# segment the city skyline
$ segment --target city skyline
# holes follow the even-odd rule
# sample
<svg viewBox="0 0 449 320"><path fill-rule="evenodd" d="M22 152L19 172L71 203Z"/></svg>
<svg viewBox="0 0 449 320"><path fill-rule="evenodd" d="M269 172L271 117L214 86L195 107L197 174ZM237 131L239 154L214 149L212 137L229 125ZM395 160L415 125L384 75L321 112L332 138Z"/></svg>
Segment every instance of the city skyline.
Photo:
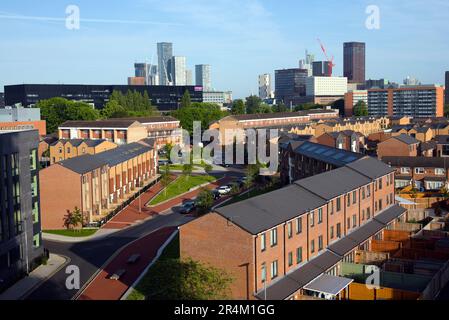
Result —
<svg viewBox="0 0 449 320"><path fill-rule="evenodd" d="M444 36L448 28L444 23L449 15L448 4L437 0L424 3L410 1L405 4L393 4L383 0L376 3L380 11L380 30L371 30L366 28L368 0L349 5L342 3L315 4L311 3L299 4L292 1L286 1L279 5L273 1L213 2L198 1L194 4L185 5L184 1L175 1L168 4L155 1L133 1L124 6L112 1L107 7L81 0L77 3L81 14L81 30L69 30L65 28L65 11L67 4L45 1L38 9L27 5L27 0L17 4L12 1L4 1L0 8L0 32L6 49L0 52L0 90L5 85L28 83L56 83L123 84L133 71L132 66L135 61L157 62L156 42L172 42L176 48L176 55L189 57L189 67L206 62L214 67L214 87L233 91L236 98L242 98L258 92L257 76L264 73L274 74L275 69L296 68L306 49L319 61L325 60L316 40L318 36L325 44L330 55L335 57L335 76L343 75L343 42L357 41L366 43L366 79L386 78L397 83L409 75L420 79L422 83L435 83L444 84L444 72L449 69L449 64L443 54L449 50L449 46ZM300 21L288 18L294 14L307 11ZM416 41L407 41L410 34L414 34L413 39L420 39L420 45L416 47ZM323 25L323 20L331 22ZM13 28L15 33L7 32Z"/></svg>

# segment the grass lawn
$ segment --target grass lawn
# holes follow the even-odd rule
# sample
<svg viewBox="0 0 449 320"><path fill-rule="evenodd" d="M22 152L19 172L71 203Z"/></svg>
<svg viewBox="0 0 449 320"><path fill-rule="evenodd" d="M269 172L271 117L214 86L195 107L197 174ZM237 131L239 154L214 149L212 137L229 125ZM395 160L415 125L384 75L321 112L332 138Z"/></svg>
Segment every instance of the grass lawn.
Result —
<svg viewBox="0 0 449 320"><path fill-rule="evenodd" d="M151 267L142 279L128 297L127 300L145 300L145 292L147 292L148 282L151 277L152 268ZM158 261L170 259L177 259L180 257L179 248L179 234L173 238L173 239L167 246L162 253Z"/></svg>
<svg viewBox="0 0 449 320"><path fill-rule="evenodd" d="M192 188L203 184L208 182L212 182L218 180L215 177L207 175L187 176L183 175L168 185L165 192L163 191L151 200L149 204L151 205L155 205L164 201L172 198L189 191Z"/></svg>
<svg viewBox="0 0 449 320"><path fill-rule="evenodd" d="M42 232L46 233L64 236L73 237L85 237L90 236L94 234L99 230L97 229L91 229L71 230L63 229L61 230L45 230Z"/></svg>

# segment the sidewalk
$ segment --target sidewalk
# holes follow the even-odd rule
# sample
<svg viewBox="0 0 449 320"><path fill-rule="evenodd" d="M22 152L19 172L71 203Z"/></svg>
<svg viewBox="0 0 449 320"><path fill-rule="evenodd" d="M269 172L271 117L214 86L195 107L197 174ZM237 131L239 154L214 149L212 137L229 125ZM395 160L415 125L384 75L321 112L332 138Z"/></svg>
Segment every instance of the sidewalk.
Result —
<svg viewBox="0 0 449 320"><path fill-rule="evenodd" d="M0 300L20 300L24 299L34 290L41 284L50 277L54 274L66 263L67 259L64 257L54 254L50 254L50 257L46 265L42 265L37 268L33 271L26 277L22 279L9 288L4 292L0 296Z"/></svg>
<svg viewBox="0 0 449 320"><path fill-rule="evenodd" d="M94 240L100 239L109 235L115 232L119 231L119 229L99 229L96 233L90 236L84 237L72 237L53 234L42 232L42 238L45 240L64 242L76 243Z"/></svg>
<svg viewBox="0 0 449 320"><path fill-rule="evenodd" d="M160 247L161 247L177 228L174 227L167 227L155 231L150 234L131 243L122 249L116 257L110 262L98 274L86 287L77 300L119 300L135 282L146 268L156 256ZM119 269L125 269L126 273L118 280L110 280L108 276ZM132 254L140 254L140 258L135 264L128 264L127 261Z"/></svg>

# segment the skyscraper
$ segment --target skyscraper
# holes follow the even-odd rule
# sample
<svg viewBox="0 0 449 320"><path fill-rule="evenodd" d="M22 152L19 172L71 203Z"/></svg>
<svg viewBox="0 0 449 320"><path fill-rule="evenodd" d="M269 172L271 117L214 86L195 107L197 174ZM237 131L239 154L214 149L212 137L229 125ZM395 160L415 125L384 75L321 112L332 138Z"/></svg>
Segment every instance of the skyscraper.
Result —
<svg viewBox="0 0 449 320"><path fill-rule="evenodd" d="M171 65L171 79L170 79L172 84L178 86L182 86L186 85L186 57L180 56L173 56L171 60L170 67Z"/></svg>
<svg viewBox="0 0 449 320"><path fill-rule="evenodd" d="M193 85L193 79L192 70L188 69L186 71L186 85Z"/></svg>
<svg viewBox="0 0 449 320"><path fill-rule="evenodd" d="M278 102L282 102L287 105L291 103L296 104L298 100L306 95L306 81L308 74L308 69L301 69L295 68L293 69L289 69L275 70L275 97Z"/></svg>
<svg viewBox="0 0 449 320"><path fill-rule="evenodd" d="M145 84L148 84L148 81L150 69L150 65L146 63L136 63L134 64L135 72L135 77L140 78L144 78L145 80Z"/></svg>
<svg viewBox="0 0 449 320"><path fill-rule="evenodd" d="M160 43L157 43L158 66L159 76L159 85L170 85L171 75L170 76L171 69L170 62L173 56L173 43L164 42Z"/></svg>
<svg viewBox="0 0 449 320"><path fill-rule="evenodd" d="M267 99L272 98L272 94L271 75L269 74L261 74L263 75L259 75L259 79L258 83L259 87L259 97L263 100Z"/></svg>
<svg viewBox="0 0 449 320"><path fill-rule="evenodd" d="M305 52L305 59L301 59L299 62L299 68L302 69L307 69L308 71L308 76L312 76L312 65L313 63L315 58L313 54L309 54L307 50Z"/></svg>
<svg viewBox="0 0 449 320"><path fill-rule="evenodd" d="M344 77L347 77L349 83L356 83L365 84L365 43L359 42L349 42L344 44L344 67L343 65L344 73Z"/></svg>
<svg viewBox="0 0 449 320"><path fill-rule="evenodd" d="M211 80L211 69L210 65L207 65L204 64L200 65L196 65L195 67L196 81L196 85L201 86L202 86L204 91L209 91L212 89Z"/></svg>
<svg viewBox="0 0 449 320"><path fill-rule="evenodd" d="M312 63L312 75L315 77L328 77L330 73L329 70L329 62L327 61L316 61Z"/></svg>

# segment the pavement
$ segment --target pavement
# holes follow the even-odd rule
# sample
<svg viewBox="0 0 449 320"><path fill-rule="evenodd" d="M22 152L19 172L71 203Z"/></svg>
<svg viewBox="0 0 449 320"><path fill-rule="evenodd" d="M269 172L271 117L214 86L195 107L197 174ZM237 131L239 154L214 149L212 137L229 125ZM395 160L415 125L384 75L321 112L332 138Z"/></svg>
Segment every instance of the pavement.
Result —
<svg viewBox="0 0 449 320"><path fill-rule="evenodd" d="M68 258L51 253L48 260L46 265L41 265L30 273L28 276L20 280L0 295L0 300L19 300L23 299L40 285L54 274L62 267L66 264Z"/></svg>
<svg viewBox="0 0 449 320"><path fill-rule="evenodd" d="M150 208L144 213L138 213L138 198L111 220L105 229L118 229L108 235L79 242L66 242L44 239L44 246L52 253L68 257L71 265L77 266L80 271L80 284L81 290L94 279L118 257L117 253L125 246L160 229L168 227L177 227L196 218L190 215L182 215L177 212L178 207L184 200L196 197L201 190L195 190L165 203ZM29 295L26 299L35 300L69 300L78 295L80 290L70 290L66 288L65 283L67 275L64 270L59 270ZM227 183L231 178L227 177L208 186L211 190L218 185ZM142 204L145 203L145 193L142 197ZM239 172L233 174L239 177ZM103 290L107 292L106 286ZM150 215L149 212L156 212Z"/></svg>
<svg viewBox="0 0 449 320"><path fill-rule="evenodd" d="M167 227L154 231L154 232L131 243L122 249L96 276L85 288L78 298L78 300L119 300L135 282L157 255L159 249L170 237L176 229L175 227ZM119 269L125 269L126 273L118 280L112 280L108 277ZM128 258L134 254L140 254L140 258L136 263L132 264L127 263Z"/></svg>
<svg viewBox="0 0 449 320"><path fill-rule="evenodd" d="M42 239L52 241L67 242L73 243L90 241L96 239L100 239L107 236L119 230L111 229L99 229L96 233L90 236L84 237L72 237L53 234L42 232Z"/></svg>

